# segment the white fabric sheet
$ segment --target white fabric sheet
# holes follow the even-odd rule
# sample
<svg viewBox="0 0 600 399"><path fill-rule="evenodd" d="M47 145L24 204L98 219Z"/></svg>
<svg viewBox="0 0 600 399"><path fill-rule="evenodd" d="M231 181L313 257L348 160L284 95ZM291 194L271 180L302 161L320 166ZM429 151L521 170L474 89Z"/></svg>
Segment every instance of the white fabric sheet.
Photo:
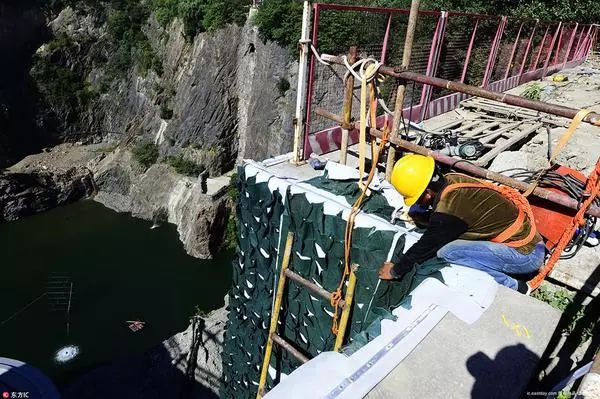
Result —
<svg viewBox="0 0 600 399"><path fill-rule="evenodd" d="M492 277L480 271L453 265L441 270L445 284L434 278L426 278L411 294L408 308L400 307L392 311L398 320L383 320L381 324L381 335L348 357L334 352L324 352L296 370L284 379L264 397L271 399L332 398L353 399L362 398L403 360L428 334L449 311L468 324L475 322L492 303L498 287Z"/></svg>

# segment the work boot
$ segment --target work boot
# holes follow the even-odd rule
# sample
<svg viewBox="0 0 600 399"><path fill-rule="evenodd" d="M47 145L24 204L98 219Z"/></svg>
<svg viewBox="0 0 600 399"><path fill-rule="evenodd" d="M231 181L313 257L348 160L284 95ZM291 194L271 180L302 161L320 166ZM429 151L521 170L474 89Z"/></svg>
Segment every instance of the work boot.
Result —
<svg viewBox="0 0 600 399"><path fill-rule="evenodd" d="M526 281L518 280L517 281L518 284L517 291L525 295L530 295L532 289L529 284Z"/></svg>

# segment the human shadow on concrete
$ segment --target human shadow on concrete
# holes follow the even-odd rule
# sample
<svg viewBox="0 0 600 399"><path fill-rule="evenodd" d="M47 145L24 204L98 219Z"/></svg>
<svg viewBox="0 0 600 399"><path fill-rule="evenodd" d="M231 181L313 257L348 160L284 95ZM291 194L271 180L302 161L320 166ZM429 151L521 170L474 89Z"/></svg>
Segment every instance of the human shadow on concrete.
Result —
<svg viewBox="0 0 600 399"><path fill-rule="evenodd" d="M466 366L471 375L475 378L475 382L471 391L471 398L476 399L505 399L518 398L522 397L532 374L536 369L539 358L535 353L529 350L523 343L503 348L496 355L494 359L492 359L482 352L478 352L471 356L466 362Z"/></svg>
<svg viewBox="0 0 600 399"><path fill-rule="evenodd" d="M593 358L600 344L600 296L593 297L586 307L583 302L588 298L588 294L583 290L579 289L571 302L564 311L544 354L542 358L541 371L548 370L548 374L543 377L541 381L532 381L531 389L538 391L549 391L575 368L589 363ZM592 289L600 283L600 263L585 282L584 286ZM572 356L580 345L591 335L591 342L587 350L576 365ZM561 344L564 335L564 342L557 352L557 346ZM580 311L585 308L582 317ZM576 389L576 384L572 389Z"/></svg>

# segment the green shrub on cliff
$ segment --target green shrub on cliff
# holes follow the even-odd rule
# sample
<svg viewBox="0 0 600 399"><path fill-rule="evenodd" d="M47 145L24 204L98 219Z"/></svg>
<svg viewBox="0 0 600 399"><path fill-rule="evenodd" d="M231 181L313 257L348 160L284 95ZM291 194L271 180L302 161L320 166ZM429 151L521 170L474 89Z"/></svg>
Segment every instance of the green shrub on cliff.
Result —
<svg viewBox="0 0 600 399"><path fill-rule="evenodd" d="M293 49L296 45L300 37L302 20L302 11L303 7L302 2L298 2L286 0L265 0L262 4L254 18L254 21L260 30L260 34L263 39L275 41L281 45Z"/></svg>
<svg viewBox="0 0 600 399"><path fill-rule="evenodd" d="M184 27L185 35L188 40L193 40L196 34L202 31L203 24L204 4L205 2L201 0L179 0L178 11L178 15L184 23Z"/></svg>
<svg viewBox="0 0 600 399"><path fill-rule="evenodd" d="M225 244L224 244L227 249L235 249L237 244L237 222L235 209L236 207L239 194L239 191L237 187L238 177L237 173L233 173L230 178L230 185L228 190L228 194L234 210L229 216L225 234Z"/></svg>
<svg viewBox="0 0 600 399"><path fill-rule="evenodd" d="M162 75L162 62L157 56L142 28L148 19L150 12L145 2L137 0L112 0L112 8L109 13L107 24L107 29L113 49L112 54L109 58L108 63L109 78L114 79L122 78L133 65L137 66L140 75L145 76L150 69L154 70L158 75Z"/></svg>
<svg viewBox="0 0 600 399"><path fill-rule="evenodd" d="M137 146L132 149L132 153L135 160L147 169L151 166L157 161L159 154L157 145L153 143L145 143Z"/></svg>
<svg viewBox="0 0 600 399"><path fill-rule="evenodd" d="M174 168L177 173L188 176L196 177L206 170L205 166L185 158L180 154L176 156L168 156L165 160L170 166Z"/></svg>
<svg viewBox="0 0 600 399"><path fill-rule="evenodd" d="M218 29L228 24L232 23L240 25L245 22L250 2L245 0L227 0L223 1L214 0L208 1L204 8L204 16L202 21L202 25L205 30L213 30Z"/></svg>
<svg viewBox="0 0 600 399"><path fill-rule="evenodd" d="M172 119L174 112L174 111L165 104L161 105L160 114L161 119L168 120Z"/></svg>
<svg viewBox="0 0 600 399"><path fill-rule="evenodd" d="M284 96L286 93L290 88L290 82L286 79L282 77L278 79L276 86L280 96Z"/></svg>
<svg viewBox="0 0 600 399"><path fill-rule="evenodd" d="M218 29L230 23L240 24L244 23L250 1L248 0L151 0L150 6L160 24L165 27L178 17L183 21L185 34L186 38L190 40L194 38L200 32Z"/></svg>
<svg viewBox="0 0 600 399"><path fill-rule="evenodd" d="M71 120L75 118L77 112L86 107L96 98L98 94L78 73L60 65L51 62L44 58L36 58L30 73L32 78L37 82L39 90L42 92L46 100L51 107L56 110L61 109L60 114L65 115L67 120Z"/></svg>
<svg viewBox="0 0 600 399"><path fill-rule="evenodd" d="M178 12L179 0L153 0L150 4L153 11L157 20L161 26L166 27L174 18L178 16Z"/></svg>

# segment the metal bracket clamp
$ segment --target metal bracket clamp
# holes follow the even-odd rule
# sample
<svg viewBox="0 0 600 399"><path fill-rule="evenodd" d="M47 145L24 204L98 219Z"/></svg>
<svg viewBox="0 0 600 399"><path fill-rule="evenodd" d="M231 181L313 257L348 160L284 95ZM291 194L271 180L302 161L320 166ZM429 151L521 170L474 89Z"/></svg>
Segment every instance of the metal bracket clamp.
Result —
<svg viewBox="0 0 600 399"><path fill-rule="evenodd" d="M395 73L399 73L404 72L408 70L408 66L400 65L398 65L393 67L393 70Z"/></svg>

